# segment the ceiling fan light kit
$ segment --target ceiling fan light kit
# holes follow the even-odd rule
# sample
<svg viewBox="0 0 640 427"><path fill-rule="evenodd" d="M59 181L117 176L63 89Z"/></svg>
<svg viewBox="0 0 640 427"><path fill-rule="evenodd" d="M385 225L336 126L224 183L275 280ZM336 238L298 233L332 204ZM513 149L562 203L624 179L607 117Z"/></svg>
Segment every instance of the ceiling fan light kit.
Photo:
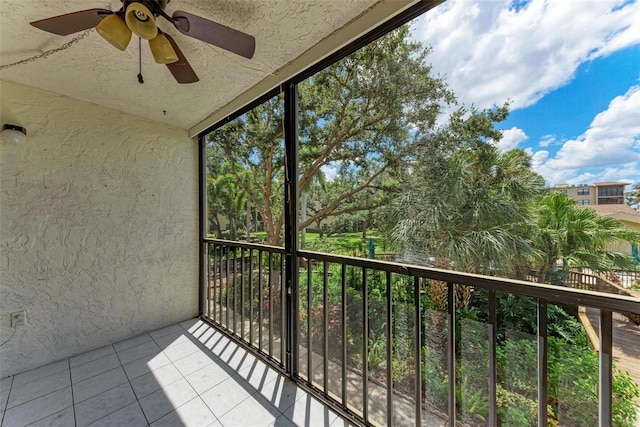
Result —
<svg viewBox="0 0 640 427"><path fill-rule="evenodd" d="M88 9L34 21L30 25L47 32L63 36L90 29L95 27L97 32L112 45L123 51L127 48L133 33L143 39L148 40L155 62L166 65L177 82L183 84L200 81L196 74L172 37L162 32L157 26L156 19L159 15L170 22L180 33L250 59L253 57L255 49L255 38L250 35L199 16L178 10L170 16L164 11L170 0L121 0L123 7L116 12L106 9Z"/></svg>
<svg viewBox="0 0 640 427"><path fill-rule="evenodd" d="M126 8L125 19L127 25L131 31L142 39L151 40L158 34L158 30L154 16L149 9L141 3L133 2Z"/></svg>
<svg viewBox="0 0 640 427"><path fill-rule="evenodd" d="M112 45L122 51L126 49L132 37L132 32L127 25L124 19L117 14L112 14L103 19L96 27L96 30L100 36Z"/></svg>
<svg viewBox="0 0 640 427"><path fill-rule="evenodd" d="M161 64L169 64L174 63L178 61L178 57L171 44L164 34L159 33L158 35L149 41L149 46L154 58L155 62Z"/></svg>

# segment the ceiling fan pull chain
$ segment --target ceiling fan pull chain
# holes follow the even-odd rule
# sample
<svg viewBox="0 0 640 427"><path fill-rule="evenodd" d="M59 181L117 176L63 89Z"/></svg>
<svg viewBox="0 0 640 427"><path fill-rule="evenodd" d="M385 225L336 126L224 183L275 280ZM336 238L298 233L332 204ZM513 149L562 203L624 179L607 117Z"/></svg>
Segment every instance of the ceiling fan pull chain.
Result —
<svg viewBox="0 0 640 427"><path fill-rule="evenodd" d="M141 38L139 38L139 72L137 76L138 80L139 83L143 85L144 81L142 74L141 66Z"/></svg>

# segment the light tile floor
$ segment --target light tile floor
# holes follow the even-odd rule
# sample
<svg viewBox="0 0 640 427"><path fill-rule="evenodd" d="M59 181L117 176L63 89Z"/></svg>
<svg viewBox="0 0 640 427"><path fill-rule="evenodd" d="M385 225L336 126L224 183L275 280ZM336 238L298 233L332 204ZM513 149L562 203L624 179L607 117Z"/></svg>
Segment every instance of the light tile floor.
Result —
<svg viewBox="0 0 640 427"><path fill-rule="evenodd" d="M0 412L1 426L119 426L133 427L142 426L250 427L255 426L346 426L345 422L321 403L261 361L200 320L193 319L141 335L26 372L0 380Z"/></svg>

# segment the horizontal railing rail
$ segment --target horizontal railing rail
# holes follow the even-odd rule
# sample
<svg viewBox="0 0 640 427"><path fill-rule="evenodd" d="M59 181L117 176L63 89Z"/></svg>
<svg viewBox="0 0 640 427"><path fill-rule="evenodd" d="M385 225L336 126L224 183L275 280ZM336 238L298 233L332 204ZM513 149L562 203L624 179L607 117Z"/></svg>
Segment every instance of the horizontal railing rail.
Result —
<svg viewBox="0 0 640 427"><path fill-rule="evenodd" d="M284 247L254 243L242 241L232 241L221 239L212 239L208 238L203 240L204 242L214 244L221 246L226 246L231 247L248 249L261 250L267 252L283 254L285 253Z"/></svg>
<svg viewBox="0 0 640 427"><path fill-rule="evenodd" d="M299 251L298 255L305 258L352 265L365 268L448 282L502 292L508 292L523 296L546 299L555 302L580 305L617 311L625 311L640 313L640 298L621 295L612 295L594 291L524 281L441 269L361 258L306 251Z"/></svg>
<svg viewBox="0 0 640 427"><path fill-rule="evenodd" d="M549 397L550 390L561 389L558 378L549 378L552 353L547 322L551 305L592 307L600 310L597 379L591 386L596 388L598 410L595 418L601 426L611 426L613 405L612 312L640 313L640 298L439 269L435 268L307 251L297 251L297 281L290 290L285 287L285 248L252 243L205 239L208 249L207 308L204 316L282 370L287 356L293 361L289 376L358 425L530 425L503 411L504 402L515 397L536 405L535 415L528 414L538 427L547 426L550 410L558 417L571 417L572 408ZM534 300L536 327L532 335L502 330L498 313L505 294ZM485 292L487 300L486 318L475 320L464 315L473 292ZM481 371L485 381L467 385L467 378L474 377L469 370ZM534 381L536 393L517 389L523 381ZM293 292L294 311L287 311L284 302L288 292ZM442 290L443 300L437 303L436 289ZM533 351L533 359L525 356L526 351ZM290 323L292 335L285 330Z"/></svg>

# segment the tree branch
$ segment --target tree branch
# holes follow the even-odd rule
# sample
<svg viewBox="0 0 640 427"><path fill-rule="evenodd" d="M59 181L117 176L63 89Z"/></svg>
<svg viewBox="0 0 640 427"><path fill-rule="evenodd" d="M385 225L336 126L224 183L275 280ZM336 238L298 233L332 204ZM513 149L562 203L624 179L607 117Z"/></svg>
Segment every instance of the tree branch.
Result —
<svg viewBox="0 0 640 427"><path fill-rule="evenodd" d="M381 168L377 171L366 181L361 185L341 195L336 198L326 207L317 212L313 217L309 218L305 221L304 226L307 226L313 222L320 217L326 217L334 213L339 204L346 199L368 188L371 188L371 182L376 178L382 174L389 166L388 162ZM349 207L344 209L350 209Z"/></svg>

